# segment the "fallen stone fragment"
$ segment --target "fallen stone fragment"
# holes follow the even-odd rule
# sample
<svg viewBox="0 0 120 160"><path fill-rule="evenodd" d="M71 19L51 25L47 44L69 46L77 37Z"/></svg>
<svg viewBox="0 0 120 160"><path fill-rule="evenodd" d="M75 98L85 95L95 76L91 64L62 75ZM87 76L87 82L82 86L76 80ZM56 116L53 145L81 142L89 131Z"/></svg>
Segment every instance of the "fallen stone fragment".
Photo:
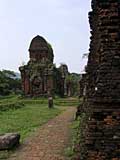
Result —
<svg viewBox="0 0 120 160"><path fill-rule="evenodd" d="M12 149L12 148L17 146L19 143L20 138L20 134L16 133L7 133L3 135L0 135L0 150L8 150Z"/></svg>

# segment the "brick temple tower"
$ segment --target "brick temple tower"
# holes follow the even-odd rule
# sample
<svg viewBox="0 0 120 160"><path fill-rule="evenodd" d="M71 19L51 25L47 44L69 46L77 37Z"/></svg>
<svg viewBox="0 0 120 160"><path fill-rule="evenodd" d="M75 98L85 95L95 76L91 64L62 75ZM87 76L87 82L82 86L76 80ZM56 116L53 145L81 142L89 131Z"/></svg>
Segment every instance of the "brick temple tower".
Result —
<svg viewBox="0 0 120 160"><path fill-rule="evenodd" d="M53 57L54 59L53 51L50 45L44 38L38 35L37 37L36 35L36 37L32 39L29 49L30 62L31 61L36 61L38 62L39 60L39 64L41 62L47 63L46 62L50 61L49 62L53 63Z"/></svg>
<svg viewBox="0 0 120 160"><path fill-rule="evenodd" d="M84 110L86 114L86 124L84 128L84 145L83 143L84 150L82 154L80 159L87 160L120 160L120 0L92 0L92 12L89 13L89 17L91 30L91 36L90 51L88 59L87 72L87 82L86 97L84 105Z"/></svg>
<svg viewBox="0 0 120 160"><path fill-rule="evenodd" d="M19 68L21 73L22 82L22 86L23 92L25 96L46 96L50 94L54 94L56 92L59 94L62 87L61 86L62 76L61 75L53 63L53 59L54 57L52 48L48 42L42 37L38 35L34 38L32 40L30 44L29 51L29 55L30 59L27 65L22 66Z"/></svg>

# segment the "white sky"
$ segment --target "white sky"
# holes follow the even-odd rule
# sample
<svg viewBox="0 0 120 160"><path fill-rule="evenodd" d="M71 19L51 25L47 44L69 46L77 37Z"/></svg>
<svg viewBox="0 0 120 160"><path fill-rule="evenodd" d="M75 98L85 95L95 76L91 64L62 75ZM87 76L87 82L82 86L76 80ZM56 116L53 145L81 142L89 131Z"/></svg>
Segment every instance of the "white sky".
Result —
<svg viewBox="0 0 120 160"><path fill-rule="evenodd" d="M31 41L34 36L39 35L43 36L53 47L54 51L54 55L55 57L54 62L57 66L61 63L67 63L70 72L75 72L80 73L84 68L85 63L86 65L86 60L82 58L83 53L88 52L89 46L89 36L90 38L89 30L88 13L90 10L90 0L0 0L0 69L8 69L18 71L18 68L24 61L26 64L29 59L28 49Z"/></svg>

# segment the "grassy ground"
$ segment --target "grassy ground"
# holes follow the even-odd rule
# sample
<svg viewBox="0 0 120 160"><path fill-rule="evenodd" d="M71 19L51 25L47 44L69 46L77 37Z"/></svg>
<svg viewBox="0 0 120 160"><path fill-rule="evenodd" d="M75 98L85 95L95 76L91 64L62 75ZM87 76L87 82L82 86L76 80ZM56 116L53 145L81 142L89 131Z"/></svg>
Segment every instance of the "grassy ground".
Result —
<svg viewBox="0 0 120 160"><path fill-rule="evenodd" d="M0 133L13 132L17 132L21 134L22 141L26 136L28 136L29 133L33 131L38 127L49 120L50 119L59 114L61 111L58 107L54 107L56 108L50 110L46 105L34 104L30 104L20 109L12 110L11 110L3 112L0 113Z"/></svg>
<svg viewBox="0 0 120 160"><path fill-rule="evenodd" d="M20 102L24 103L24 106L17 109L17 107L12 109L9 109L4 111L0 111L0 134L3 134L9 132L15 132L20 133L21 137L21 142L24 141L25 138L29 136L39 127L50 119L51 119L62 112L68 106L77 106L78 102L79 101L75 98L66 99L56 98L54 101L54 109L49 109L47 105L48 100L44 98L30 99L25 99L18 96L10 96L8 97L0 98L0 105L4 104L5 106L7 103L7 108L9 104L10 103L16 103ZM0 152L0 160L3 160L7 158L9 154L8 153L7 151L3 151L5 152Z"/></svg>
<svg viewBox="0 0 120 160"><path fill-rule="evenodd" d="M76 159L77 159L76 157L79 152L78 149L80 148L79 145L80 141L81 143L82 137L81 133L82 129L82 126L85 120L85 115L84 113L80 113L82 114L76 119L78 120L74 120L71 126L70 142L69 142L68 146L65 150L65 156L68 157L69 160ZM83 101L83 99L82 97L79 101L79 105L82 105Z"/></svg>
<svg viewBox="0 0 120 160"><path fill-rule="evenodd" d="M68 145L68 146L65 150L65 156L68 157L69 160L72 160L75 154L76 154L74 150L76 148L74 148L77 143L79 139L79 135L78 137L80 123L79 119L77 120L76 120L72 123L71 128L70 140L71 140Z"/></svg>

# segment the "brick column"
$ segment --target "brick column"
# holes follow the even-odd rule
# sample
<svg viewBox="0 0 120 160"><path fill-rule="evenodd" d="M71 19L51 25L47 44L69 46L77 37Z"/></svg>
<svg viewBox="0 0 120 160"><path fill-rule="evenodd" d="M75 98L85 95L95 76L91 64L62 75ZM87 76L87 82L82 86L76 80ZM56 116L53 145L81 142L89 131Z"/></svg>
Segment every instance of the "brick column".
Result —
<svg viewBox="0 0 120 160"><path fill-rule="evenodd" d="M92 12L90 12L90 23L92 36L91 37L90 51L88 63L87 68L87 75L88 79L87 86L87 93L85 105L85 111L87 118L86 124L84 130L84 146L86 153L85 152L81 154L81 159L86 160L119 160L120 158L120 0L92 0Z"/></svg>

